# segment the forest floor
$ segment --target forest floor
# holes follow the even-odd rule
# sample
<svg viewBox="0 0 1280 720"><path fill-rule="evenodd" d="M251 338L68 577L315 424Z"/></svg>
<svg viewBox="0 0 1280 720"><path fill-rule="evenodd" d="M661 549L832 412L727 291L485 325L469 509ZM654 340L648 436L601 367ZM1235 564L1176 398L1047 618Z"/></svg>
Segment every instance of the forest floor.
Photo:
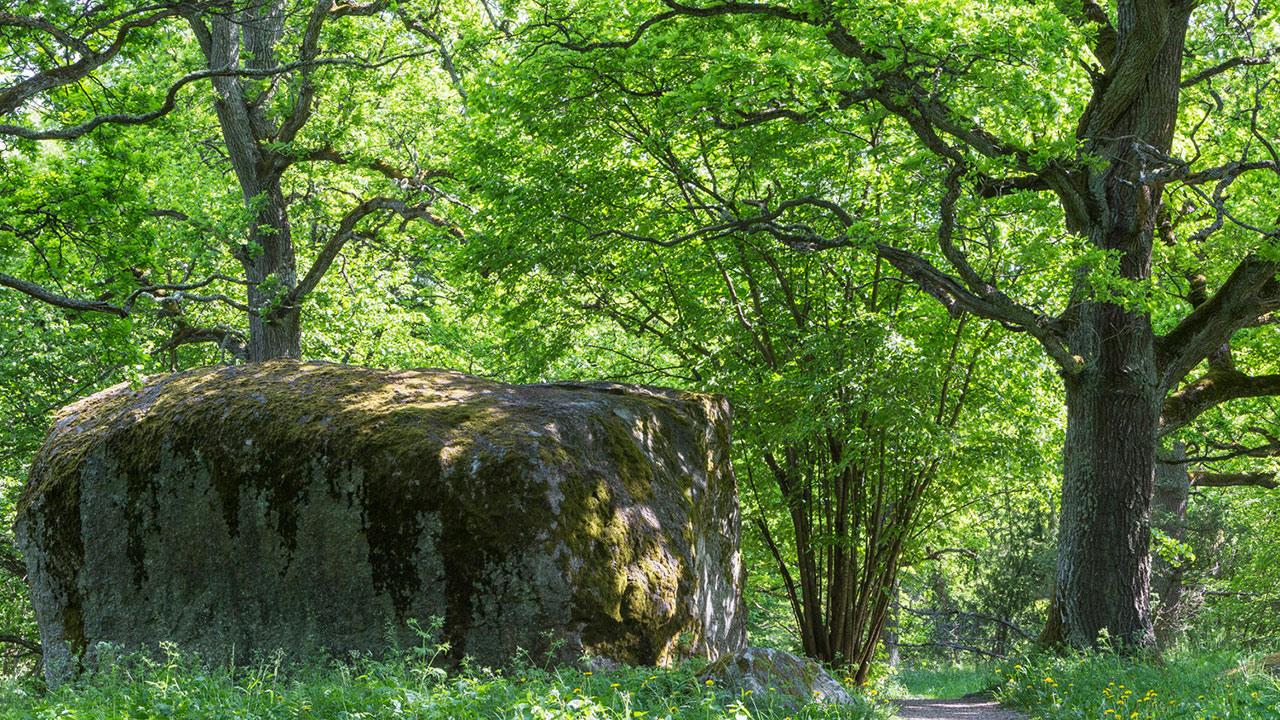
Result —
<svg viewBox="0 0 1280 720"><path fill-rule="evenodd" d="M1003 707L995 701L987 698L976 697L951 700L927 699L909 699L898 702L898 719L903 720L1026 720L1026 715Z"/></svg>

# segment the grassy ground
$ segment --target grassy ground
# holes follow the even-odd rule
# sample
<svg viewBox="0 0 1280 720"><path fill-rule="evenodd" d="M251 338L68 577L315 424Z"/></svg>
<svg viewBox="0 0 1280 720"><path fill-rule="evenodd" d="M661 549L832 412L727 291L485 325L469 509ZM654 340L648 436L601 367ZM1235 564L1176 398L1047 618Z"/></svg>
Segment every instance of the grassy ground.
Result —
<svg viewBox="0 0 1280 720"><path fill-rule="evenodd" d="M1239 653L1182 651L1169 654L1162 663L1145 662L1092 653L1062 658L1043 658L1007 664L998 669L1004 681L997 696L1008 705L1026 710L1042 720L1094 719L1115 720L1280 720L1280 680L1267 674Z"/></svg>
<svg viewBox="0 0 1280 720"><path fill-rule="evenodd" d="M951 664L904 667L893 675L887 685L886 693L899 698L921 698L952 699L991 690L1001 681L993 666Z"/></svg>
<svg viewBox="0 0 1280 720"><path fill-rule="evenodd" d="M594 673L571 668L544 670L525 664L502 673L475 668L449 675L431 665L425 652L386 661L366 660L347 664L323 663L287 670L269 661L240 669L206 669L175 655L160 663L131 659L50 692L34 681L0 681L0 720L52 719L191 720L311 718L341 720L372 718L563 720L886 720L890 715L885 696L955 698L996 687L999 700L1043 720L1280 720L1280 679L1268 675L1239 653L1182 651L1168 655L1162 665L1094 653L1065 657L1041 657L997 666L945 665L905 668L859 694L857 705L841 709L811 705L795 710L773 698L737 695L699 680L695 663L676 669L628 668Z"/></svg>
<svg viewBox="0 0 1280 720"><path fill-rule="evenodd" d="M523 720L780 720L784 718L838 720L882 720L890 715L887 706L867 700L843 709L810 705L795 711L767 697L737 696L698 680L694 665L672 670L635 668L593 673L574 669L542 670L529 667L501 673L474 669L450 676L419 658L284 670L268 662L242 670L205 670L174 656L162 663L131 661L51 692L30 683L0 682L0 720L55 718L120 720L189 719L193 720L307 718L334 720L409 718L459 720L508 718Z"/></svg>

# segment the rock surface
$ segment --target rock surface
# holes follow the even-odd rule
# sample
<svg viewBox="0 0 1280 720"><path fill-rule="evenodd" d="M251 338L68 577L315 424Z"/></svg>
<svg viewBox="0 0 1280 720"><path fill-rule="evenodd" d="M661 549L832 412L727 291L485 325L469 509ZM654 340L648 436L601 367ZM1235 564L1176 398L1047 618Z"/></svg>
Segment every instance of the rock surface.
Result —
<svg viewBox="0 0 1280 720"><path fill-rule="evenodd" d="M613 384L507 385L446 371L384 371L330 364L275 361L254 365L195 370L154 380L138 390L118 385L63 409L35 461L19 507L16 531L27 561L48 679L55 683L75 674L102 640L127 650L155 651L166 640L213 661L248 660L255 652L372 651L419 643L412 626L440 618L453 655L501 665L521 647L536 659L574 660L583 653L630 664L664 664L695 654L713 658L738 650L745 640L738 506L729 458L729 409L721 397Z"/></svg>
<svg viewBox="0 0 1280 720"><path fill-rule="evenodd" d="M735 694L749 692L758 698L765 698L795 707L809 703L832 704L847 704L853 702L853 698L845 688L825 671L816 661L779 650L767 648L747 648L739 652L722 656L707 667L702 677Z"/></svg>

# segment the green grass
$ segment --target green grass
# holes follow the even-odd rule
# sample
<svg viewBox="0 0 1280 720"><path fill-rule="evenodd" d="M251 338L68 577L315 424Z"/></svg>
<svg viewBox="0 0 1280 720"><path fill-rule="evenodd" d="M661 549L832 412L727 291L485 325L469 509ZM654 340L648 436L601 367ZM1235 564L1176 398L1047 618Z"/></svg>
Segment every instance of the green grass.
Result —
<svg viewBox="0 0 1280 720"><path fill-rule="evenodd" d="M992 666L982 665L959 665L918 666L904 667L892 676L892 694L902 697L952 699L990 690L1000 682Z"/></svg>
<svg viewBox="0 0 1280 720"><path fill-rule="evenodd" d="M1265 674L1236 653L1184 651L1170 654L1162 664L1088 652L1067 657L1042 657L999 667L1004 683L997 695L1002 702L1027 711L1041 720L1280 720L1280 680Z"/></svg>
<svg viewBox="0 0 1280 720"><path fill-rule="evenodd" d="M121 720L188 719L194 720L304 718L339 720L372 718L568 720L782 720L786 718L817 720L882 720L891 714L886 706L860 697L857 704L843 708L809 705L794 711L768 697L738 696L698 680L695 664L676 669L628 668L596 673L574 669L544 670L526 667L500 673L476 668L449 675L420 657L407 656L393 660L307 666L286 670L271 662L240 669L206 669L173 654L164 663L132 659L49 692L30 682L0 681L0 720L53 718Z"/></svg>

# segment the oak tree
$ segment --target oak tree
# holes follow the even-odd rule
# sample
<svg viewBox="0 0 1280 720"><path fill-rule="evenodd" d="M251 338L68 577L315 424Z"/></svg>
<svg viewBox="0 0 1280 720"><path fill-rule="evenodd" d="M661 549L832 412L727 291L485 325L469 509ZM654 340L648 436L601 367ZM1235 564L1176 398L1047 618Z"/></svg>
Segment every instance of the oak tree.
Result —
<svg viewBox="0 0 1280 720"><path fill-rule="evenodd" d="M1106 635L1127 648L1153 644L1149 598L1152 483L1162 439L1190 425L1210 407L1280 391L1264 357L1252 373L1230 350L1268 330L1280 301L1275 195L1280 169L1276 146L1276 12L1261 3L1137 0L1019 3L985 2L662 2L628 2L623 13L593 2L541 4L532 54L592 82L573 102L611 102L621 113L662 112L676 150L697 157L697 146L750 138L755 147L740 154L741 179L761 156L809 158L804 141L836 146L827 164L797 165L791 182L706 182L704 170L692 164L666 211L684 207L684 227L660 235L650 232L656 212L606 229L609 237L672 244L737 233L766 235L801 252L851 247L874 253L956 315L973 314L1035 340L1061 376L1066 422L1056 585L1043 640L1087 647ZM909 199L929 206L926 218L887 214L866 199L881 182L898 183L913 193L921 176L937 189ZM636 155L659 150L633 141Z"/></svg>

